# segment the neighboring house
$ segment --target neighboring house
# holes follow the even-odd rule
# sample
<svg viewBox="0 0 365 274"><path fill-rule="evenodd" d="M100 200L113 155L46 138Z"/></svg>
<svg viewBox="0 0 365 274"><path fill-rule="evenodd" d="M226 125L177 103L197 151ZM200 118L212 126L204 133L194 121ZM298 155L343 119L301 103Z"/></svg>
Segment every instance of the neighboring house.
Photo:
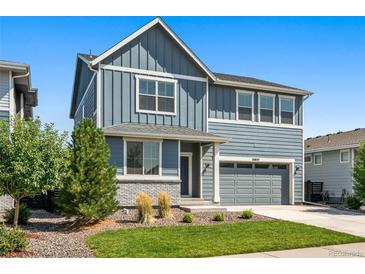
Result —
<svg viewBox="0 0 365 274"><path fill-rule="evenodd" d="M33 117L33 107L37 106L37 90L31 87L30 67L26 64L4 61L0 61L0 119L4 119L9 121L10 117L18 113L22 117ZM0 196L0 212L9 207L13 207L13 202L11 198L7 196Z"/></svg>
<svg viewBox="0 0 365 274"><path fill-rule="evenodd" d="M152 195L155 203L158 191L166 191L172 198L174 204L191 203L195 202L229 204L290 204L303 202L303 169L304 147L303 130L303 102L311 93L307 91L249 77L237 76L211 72L191 50L160 18L156 18L99 56L84 54L77 54L75 78L70 116L76 123L86 117L91 117L104 132L111 151L111 162L117 165L117 178L119 183L118 198L122 206L134 206L137 193L144 191Z"/></svg>
<svg viewBox="0 0 365 274"><path fill-rule="evenodd" d="M361 143L365 141L365 129L361 129L360 128L352 131L340 132L333 134L329 134L325 136L320 136L313 138L308 138L305 142L305 181L319 182L323 182L323 193L328 193L331 201L341 201L342 197L345 192L351 194L353 185L352 169L357 151Z"/></svg>

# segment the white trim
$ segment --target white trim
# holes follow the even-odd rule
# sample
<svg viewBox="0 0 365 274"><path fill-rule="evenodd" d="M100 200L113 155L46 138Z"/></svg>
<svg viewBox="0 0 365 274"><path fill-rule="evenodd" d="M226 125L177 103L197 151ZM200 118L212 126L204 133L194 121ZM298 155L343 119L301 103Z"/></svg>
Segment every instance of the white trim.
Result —
<svg viewBox="0 0 365 274"><path fill-rule="evenodd" d="M137 74L147 75L159 77L164 77L178 79L196 81L202 82L206 82L206 78L187 75L177 74L164 72L147 70L141 69L132 68L120 66L110 65L101 65L101 68L107 70L117 71L122 72L127 72Z"/></svg>
<svg viewBox="0 0 365 274"><path fill-rule="evenodd" d="M313 149L308 149L307 148L306 153L311 153L322 152L338 150L345 149L358 148L361 146L358 144L354 145L346 145L334 147L323 148Z"/></svg>
<svg viewBox="0 0 365 274"><path fill-rule="evenodd" d="M288 164L296 162L295 161L295 159L287 158L278 158L258 157L251 157L231 156L220 156L219 159L220 162L233 162L252 163L276 163L280 164L280 163L284 164Z"/></svg>
<svg viewBox="0 0 365 274"><path fill-rule="evenodd" d="M9 120L15 115L14 98L14 80L12 76L12 71L9 71Z"/></svg>
<svg viewBox="0 0 365 274"><path fill-rule="evenodd" d="M179 157L188 157L189 166L188 183L188 196L191 197L192 197L192 163L193 153L191 152L181 152ZM181 173L180 175L180 181L181 179ZM187 195L182 195L185 196Z"/></svg>
<svg viewBox="0 0 365 274"><path fill-rule="evenodd" d="M254 122L254 101L255 93L251 91L239 90L235 90L236 92L236 120L239 121L249 121ZM247 95L251 95L251 120L243 120L239 119L239 96L240 94Z"/></svg>
<svg viewBox="0 0 365 274"><path fill-rule="evenodd" d="M350 162L350 158L351 154L350 153L350 149L346 149L344 150L340 150L340 163L348 163ZM344 153L347 152L348 154L348 160L346 161L342 161L342 153Z"/></svg>
<svg viewBox="0 0 365 274"><path fill-rule="evenodd" d="M181 142L182 141L178 140L178 176L180 179L181 175L181 168L180 155L181 151L180 153L181 146Z"/></svg>
<svg viewBox="0 0 365 274"><path fill-rule="evenodd" d="M75 114L77 113L84 100L90 89L92 83L96 75L96 73L95 71L85 91L83 96L80 101L78 106L75 112Z"/></svg>
<svg viewBox="0 0 365 274"><path fill-rule="evenodd" d="M292 124L288 124L290 125L295 125L295 98L294 96L284 95L279 95L279 124L286 124L288 123L282 123L281 118L281 101L282 97L284 99L288 99L292 100L292 122L293 120Z"/></svg>
<svg viewBox="0 0 365 274"><path fill-rule="evenodd" d="M219 165L220 157L220 147L219 143L214 143L213 148L213 191L214 195L213 200L214 203L219 203L220 201L220 163Z"/></svg>
<svg viewBox="0 0 365 274"><path fill-rule="evenodd" d="M307 91L301 91L296 89L286 88L276 87L263 85L246 83L235 81L230 81L217 79L213 84L220 85L236 87L246 88L263 90L264 91L274 91L284 93L300 95L311 95L314 93Z"/></svg>
<svg viewBox="0 0 365 274"><path fill-rule="evenodd" d="M150 175L117 175L117 180L120 181L144 181L149 182L147 181L156 182L154 181L163 182L168 182L175 181L179 182L180 180L179 176L170 176Z"/></svg>
<svg viewBox="0 0 365 274"><path fill-rule="evenodd" d="M263 123L271 124L275 124L275 115L276 95L274 94L268 93L258 92L258 122ZM261 100L261 96L270 97L274 98L273 99L273 104L272 115L273 121L271 122L262 122L261 119Z"/></svg>
<svg viewBox="0 0 365 274"><path fill-rule="evenodd" d="M123 176L128 178L139 177L154 178L164 177L166 176L162 176L162 140L151 140L147 139L131 138L123 138L123 147L124 153L123 158L124 156L123 162L124 160ZM159 145L159 167L158 174L154 175L136 174L128 174L127 171L127 142L138 142L142 143L142 148L144 145L144 143L158 143ZM142 161L142 173L144 173L144 150L143 148Z"/></svg>
<svg viewBox="0 0 365 274"><path fill-rule="evenodd" d="M202 200L203 196L203 146L200 145L199 147L199 151L200 167L199 180L200 188L200 192L199 196Z"/></svg>
<svg viewBox="0 0 365 274"><path fill-rule="evenodd" d="M313 160L312 154L306 154L304 157L303 163L304 162L306 164L312 164ZM310 161L309 162L305 162L305 158L307 157L310 157Z"/></svg>
<svg viewBox="0 0 365 274"><path fill-rule="evenodd" d="M207 76L206 81L206 132L210 131L209 130L209 121L208 123L209 117L209 80Z"/></svg>
<svg viewBox="0 0 365 274"><path fill-rule="evenodd" d="M145 113L160 114L165 115L176 116L176 101L177 80L173 79L163 78L153 77L149 76L135 75L136 81L136 88L135 92L136 96L136 112L139 113ZM139 83L140 79L144 80L148 80L155 81L155 93L154 95L144 94L140 94L143 96L150 96L155 98L155 110L146 110L140 109L139 104ZM174 95L173 97L167 96L162 96L158 95L158 82L162 82L173 83L174 85ZM159 97L163 97L167 98L174 99L174 112L170 112L160 111L158 109L158 99Z"/></svg>
<svg viewBox="0 0 365 274"><path fill-rule="evenodd" d="M236 162L251 163L265 163L286 164L288 165L289 179L289 204L294 204L295 202L295 196L294 198L295 193L294 188L295 190L295 159L285 158L254 158L250 157L230 156L220 156L219 158L219 162L233 162L238 163Z"/></svg>
<svg viewBox="0 0 365 274"><path fill-rule="evenodd" d="M276 124L264 122L254 122L242 120L233 120L223 119L209 118L208 121L211 122L219 123L236 124L248 125L259 126L271 127L282 128L288 128L299 129L303 129L303 126L292 125L286 124Z"/></svg>
<svg viewBox="0 0 365 274"><path fill-rule="evenodd" d="M22 93L24 92L20 93L20 117L23 118L24 118L24 93Z"/></svg>
<svg viewBox="0 0 365 274"><path fill-rule="evenodd" d="M92 66L97 64L104 59L109 56L140 35L157 24L160 24L172 37L185 51L200 67L204 71L205 71L211 79L216 80L216 78L212 72L201 62L198 58L185 44L159 17L158 17L153 20L145 25L129 36L108 50L90 62Z"/></svg>
<svg viewBox="0 0 365 274"><path fill-rule="evenodd" d="M101 71L100 64L98 69L97 76L97 91L96 108L97 112L96 113L97 127L100 128L102 127L102 121L101 104Z"/></svg>
<svg viewBox="0 0 365 274"><path fill-rule="evenodd" d="M302 202L306 201L305 200L305 183L304 185L305 177L305 144L304 135L304 131L302 131L302 170ZM301 116L302 122L301 124L304 128L304 100L305 102L304 95L302 98L301 109L300 117L299 117L298 118L298 124L300 124L300 119ZM311 156L311 163L312 161L312 154Z"/></svg>
<svg viewBox="0 0 365 274"><path fill-rule="evenodd" d="M314 153L313 158L313 162L314 166L321 166L323 162L323 157L322 153ZM321 159L320 163L316 163L316 159L315 161L316 156L321 156L320 160Z"/></svg>
<svg viewBox="0 0 365 274"><path fill-rule="evenodd" d="M355 150L353 147L351 150L351 163L352 169L354 167L355 161ZM352 176L353 178L353 173Z"/></svg>

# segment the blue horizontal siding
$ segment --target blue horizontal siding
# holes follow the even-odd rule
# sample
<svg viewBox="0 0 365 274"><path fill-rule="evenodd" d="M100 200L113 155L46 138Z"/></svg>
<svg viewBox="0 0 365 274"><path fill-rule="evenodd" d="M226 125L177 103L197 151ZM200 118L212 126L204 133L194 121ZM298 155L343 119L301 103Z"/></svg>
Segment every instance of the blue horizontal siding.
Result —
<svg viewBox="0 0 365 274"><path fill-rule="evenodd" d="M289 128L281 128L257 126L238 124L232 124L216 122L209 122L209 133L220 135L229 139L228 143L220 145L220 156L256 157L279 158L295 159L295 166L299 168L299 169L296 173L294 180L295 187L294 192L295 202L302 202L302 174L303 170L302 155L302 143L303 133L301 129Z"/></svg>

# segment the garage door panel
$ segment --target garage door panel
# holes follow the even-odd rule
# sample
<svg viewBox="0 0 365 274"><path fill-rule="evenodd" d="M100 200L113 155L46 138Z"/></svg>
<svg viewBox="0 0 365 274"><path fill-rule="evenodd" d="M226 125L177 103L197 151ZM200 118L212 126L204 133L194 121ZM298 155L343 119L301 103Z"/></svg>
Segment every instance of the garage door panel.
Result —
<svg viewBox="0 0 365 274"><path fill-rule="evenodd" d="M267 168L258 168L260 169L250 168L242 167L236 168L240 164L234 165L232 164L233 167L229 168L221 168L220 183L220 189L221 203L224 204L264 204L263 205L288 203L288 198L284 195L289 195L285 190L289 189L288 178L289 178L287 169L276 169L271 166ZM284 190L282 188L284 183Z"/></svg>

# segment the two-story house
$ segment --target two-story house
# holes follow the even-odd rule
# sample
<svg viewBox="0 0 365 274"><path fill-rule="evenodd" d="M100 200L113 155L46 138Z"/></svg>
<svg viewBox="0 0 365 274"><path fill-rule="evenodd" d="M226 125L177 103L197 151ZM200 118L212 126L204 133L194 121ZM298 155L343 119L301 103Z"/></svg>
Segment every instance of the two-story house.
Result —
<svg viewBox="0 0 365 274"><path fill-rule="evenodd" d="M117 177L119 184L118 196L121 206L133 206L138 193L143 191L148 193L155 199L159 191L166 191L172 198L174 204L195 200L228 205L239 204L293 204L303 202L303 165L304 152L303 127L303 106L305 99L312 94L305 90L248 77L230 75L212 72L172 30L160 18L156 18L99 56L84 54L77 54L75 77L70 116L76 123L86 117L91 117L104 132L111 151L111 162L117 166Z"/></svg>
<svg viewBox="0 0 365 274"><path fill-rule="evenodd" d="M343 202L344 195L353 193L353 167L356 159L357 151L362 143L365 142L365 128L359 128L351 131L342 132L309 138L305 142L305 181L318 182L323 184L322 191L330 202Z"/></svg>
<svg viewBox="0 0 365 274"><path fill-rule="evenodd" d="M37 106L37 89L33 88L31 84L30 69L29 65L25 64L5 61L0 61L0 119L4 119L9 121L9 118L18 113L22 117L33 117L33 107ZM13 202L11 198L7 196L0 196L0 212L5 209L13 206Z"/></svg>

